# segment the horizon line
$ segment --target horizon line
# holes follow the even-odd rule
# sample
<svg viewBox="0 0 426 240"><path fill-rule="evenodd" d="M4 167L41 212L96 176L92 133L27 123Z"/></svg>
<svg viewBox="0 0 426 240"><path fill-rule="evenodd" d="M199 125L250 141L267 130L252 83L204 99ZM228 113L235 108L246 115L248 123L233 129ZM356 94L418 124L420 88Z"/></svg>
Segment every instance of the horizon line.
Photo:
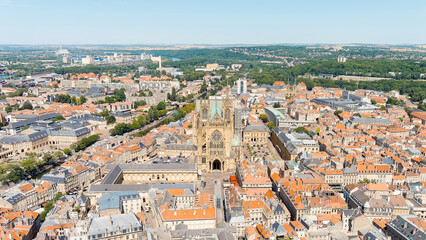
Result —
<svg viewBox="0 0 426 240"><path fill-rule="evenodd" d="M32 44L28 43L16 44L0 43L0 46L60 46L58 45L67 46L186 46L190 45L197 46L268 46L289 45L304 46L327 45L333 45L331 46L340 45L374 45L397 46L409 46L426 45L426 43L359 43L353 42L355 43L228 43L220 43L216 44L212 43L160 43L156 44L138 43L88 43L72 44L68 44L56 43L58 44L50 43L42 43Z"/></svg>

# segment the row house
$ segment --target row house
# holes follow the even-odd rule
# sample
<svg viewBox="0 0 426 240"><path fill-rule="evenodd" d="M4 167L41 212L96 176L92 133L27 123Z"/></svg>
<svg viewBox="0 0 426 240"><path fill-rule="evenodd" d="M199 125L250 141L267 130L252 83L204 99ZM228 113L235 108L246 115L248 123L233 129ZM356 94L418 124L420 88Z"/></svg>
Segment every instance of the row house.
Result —
<svg viewBox="0 0 426 240"><path fill-rule="evenodd" d="M53 199L57 192L57 185L44 181L31 181L29 182L24 182L20 184L9 189L0 196L0 208L12 209L15 211L22 211L30 209L35 209L40 207L44 203Z"/></svg>

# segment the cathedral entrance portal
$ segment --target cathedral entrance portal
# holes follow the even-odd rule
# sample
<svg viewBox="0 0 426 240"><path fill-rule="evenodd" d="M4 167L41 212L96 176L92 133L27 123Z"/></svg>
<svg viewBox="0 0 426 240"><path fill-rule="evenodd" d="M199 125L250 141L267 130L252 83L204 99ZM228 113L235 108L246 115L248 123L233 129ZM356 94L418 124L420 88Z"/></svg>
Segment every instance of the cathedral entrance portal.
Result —
<svg viewBox="0 0 426 240"><path fill-rule="evenodd" d="M213 170L217 170L221 171L222 170L221 166L221 162L219 160L215 160L213 163L212 171Z"/></svg>

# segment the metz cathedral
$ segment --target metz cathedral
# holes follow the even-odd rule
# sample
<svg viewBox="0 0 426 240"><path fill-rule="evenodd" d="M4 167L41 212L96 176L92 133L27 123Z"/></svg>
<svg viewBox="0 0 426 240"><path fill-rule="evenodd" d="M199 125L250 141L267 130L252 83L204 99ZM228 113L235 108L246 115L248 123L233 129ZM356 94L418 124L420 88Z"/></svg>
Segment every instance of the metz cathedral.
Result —
<svg viewBox="0 0 426 240"><path fill-rule="evenodd" d="M224 172L236 169L236 160L240 158L241 152L242 123L241 116L241 111L236 100L232 97L227 92L226 97L218 96L210 96L208 100L199 99L196 103L195 128L193 143L197 146L196 156L199 170L210 172L217 171Z"/></svg>

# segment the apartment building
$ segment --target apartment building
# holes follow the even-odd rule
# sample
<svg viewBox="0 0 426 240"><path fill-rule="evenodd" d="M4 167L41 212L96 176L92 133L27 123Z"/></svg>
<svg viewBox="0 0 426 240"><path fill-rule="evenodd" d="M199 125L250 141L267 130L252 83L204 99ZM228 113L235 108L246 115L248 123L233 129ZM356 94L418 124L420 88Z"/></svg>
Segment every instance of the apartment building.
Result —
<svg viewBox="0 0 426 240"><path fill-rule="evenodd" d="M298 157L299 153L305 152L310 153L315 153L320 151L319 144L308 135L305 133L286 133L281 129L277 127L272 130L271 140L281 157L286 160L290 160L295 161Z"/></svg>
<svg viewBox="0 0 426 240"><path fill-rule="evenodd" d="M56 183L58 192L66 193L72 190L76 190L78 188L83 188L87 186L92 182L99 176L97 173L99 170L97 165L81 162L69 162L64 163L58 168L52 170L48 173L43 175L40 179L48 182L52 184Z"/></svg>
<svg viewBox="0 0 426 240"><path fill-rule="evenodd" d="M4 192L0 196L0 208L11 209L15 211L22 211L30 209L37 209L43 204L53 199L57 192L57 185L45 181L34 180L27 182L23 182L11 188Z"/></svg>
<svg viewBox="0 0 426 240"><path fill-rule="evenodd" d="M190 207L180 208L175 204L168 202L169 198L161 198L156 201L157 205L157 213L160 220L168 229L175 230L177 225L183 224L187 226L187 228L191 230L198 229L203 229L216 228L216 214L215 201L214 196L207 193L198 193L195 197L193 202Z"/></svg>
<svg viewBox="0 0 426 240"><path fill-rule="evenodd" d="M237 180L239 184L242 188L262 188L269 189L272 187L272 183L267 174L267 170L266 166L256 163L248 163L247 160L243 160L237 167L236 176L237 176Z"/></svg>
<svg viewBox="0 0 426 240"><path fill-rule="evenodd" d="M100 217L110 216L115 215L130 213L137 213L142 211L142 203L141 198L138 192L134 191L126 191L122 192L109 193L105 194L99 199L99 205L98 209Z"/></svg>
<svg viewBox="0 0 426 240"><path fill-rule="evenodd" d="M143 227L139 218L133 213L129 213L125 214L115 215L103 217L97 217L93 218L90 224L87 234L87 239L91 240L100 239L117 239L138 240L142 238Z"/></svg>
<svg viewBox="0 0 426 240"><path fill-rule="evenodd" d="M408 214L404 215L399 215L393 220L386 224L387 233L391 236L392 240L401 240L399 239L410 240L412 239L417 240L426 239L425 227L426 223L424 219L420 218L415 215Z"/></svg>

